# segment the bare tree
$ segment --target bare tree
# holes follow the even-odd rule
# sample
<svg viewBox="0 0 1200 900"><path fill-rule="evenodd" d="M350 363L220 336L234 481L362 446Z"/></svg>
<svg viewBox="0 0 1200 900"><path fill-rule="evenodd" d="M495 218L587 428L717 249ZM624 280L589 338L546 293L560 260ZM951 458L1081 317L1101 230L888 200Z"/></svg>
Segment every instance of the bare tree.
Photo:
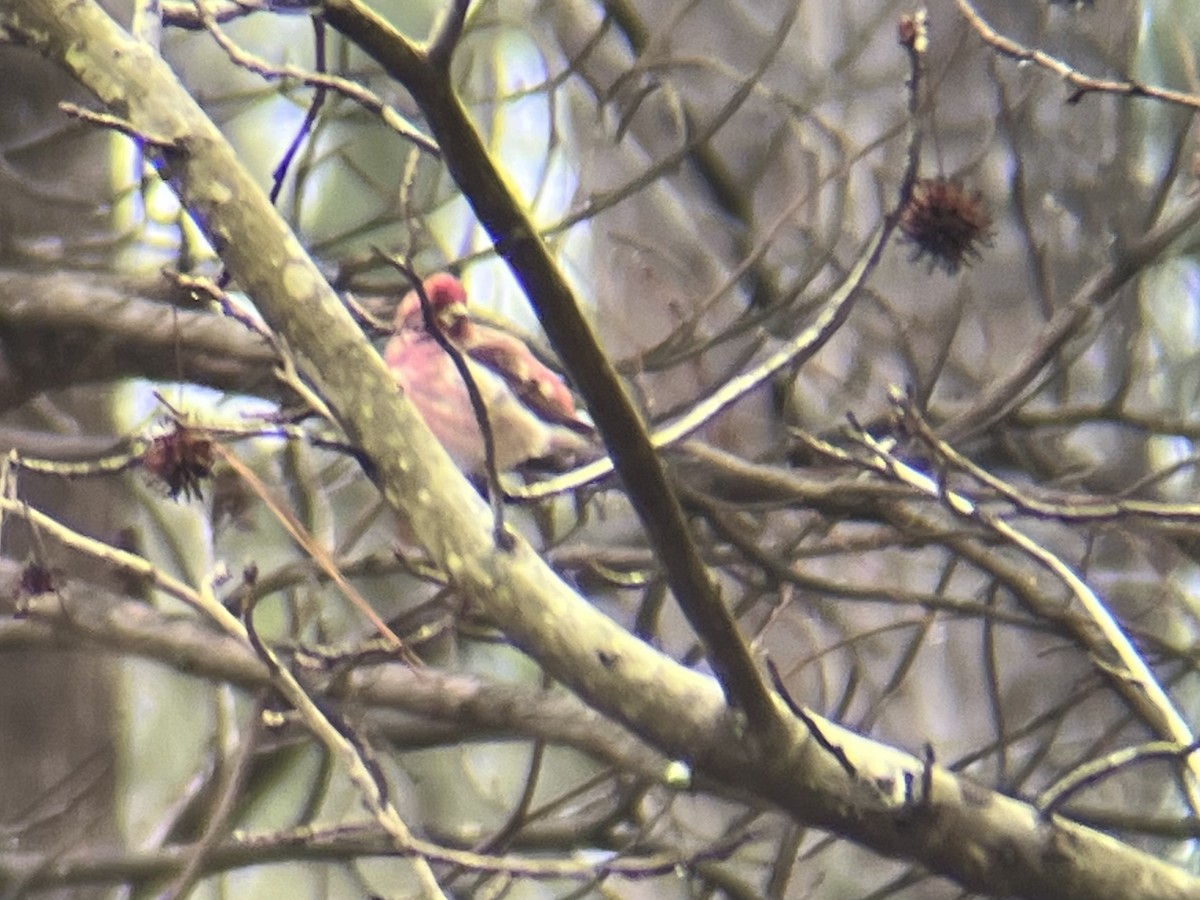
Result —
<svg viewBox="0 0 1200 900"><path fill-rule="evenodd" d="M0 6L5 70L21 74L0 108L11 129L0 148L0 391L9 455L0 498L8 616L0 625L10 695L61 726L37 741L15 717L0 723L8 757L55 764L5 791L0 882L9 897L80 889L171 896L588 896L1185 898L1198 896L1195 616L1194 227L1200 211L1190 127L1200 88L1184 29L1199 24L1189 5L1147 13L1138 2L761 3L497 0L369 7L358 0L139 3L122 24L92 0L5 0ZM379 356L399 297L445 268L462 278L475 310L529 341L567 377L599 434L597 458L567 471L459 472ZM21 681L26 664L52 669L65 652L86 666ZM111 732L69 748L72 723ZM76 83L43 81L37 51Z"/></svg>

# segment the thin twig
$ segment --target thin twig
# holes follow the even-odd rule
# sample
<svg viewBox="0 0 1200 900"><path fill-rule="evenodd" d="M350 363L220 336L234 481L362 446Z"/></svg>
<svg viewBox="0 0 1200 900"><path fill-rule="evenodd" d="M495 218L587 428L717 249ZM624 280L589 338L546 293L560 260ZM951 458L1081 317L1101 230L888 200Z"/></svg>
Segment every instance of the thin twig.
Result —
<svg viewBox="0 0 1200 900"><path fill-rule="evenodd" d="M1137 81L1104 79L1087 75L1056 57L1041 50L1030 48L997 32L979 13L968 0L955 0L960 12L979 36L999 53L1020 63L1032 63L1053 72L1075 88L1065 101L1069 104L1076 104L1089 93L1108 93L1126 97L1153 99L1182 106L1194 110L1200 110L1200 95L1143 84Z"/></svg>
<svg viewBox="0 0 1200 900"><path fill-rule="evenodd" d="M768 658L766 664L772 683L788 708L805 726L818 744L834 757L849 778L857 778L858 773L857 769L847 756L845 750L832 742L824 733L813 716L792 698L785 685L777 666L772 659Z"/></svg>
<svg viewBox="0 0 1200 900"><path fill-rule="evenodd" d="M93 125L118 132L140 144L167 151L181 149L181 144L177 139L151 134L138 129L128 120L116 115L89 110L76 104L64 101L59 103L59 109L67 115Z"/></svg>
<svg viewBox="0 0 1200 900"><path fill-rule="evenodd" d="M956 413L939 431L948 441L959 441L988 427L1009 414L1033 391L1044 368L1053 361L1069 340L1081 332L1094 313L1112 301L1122 287L1155 262L1200 220L1200 196L1191 199L1168 219L1128 244L1116 248L1111 262L1096 270L1073 296L1029 342L1029 348L1016 362L1010 372L994 379L967 406Z"/></svg>
<svg viewBox="0 0 1200 900"><path fill-rule="evenodd" d="M451 57L461 37L471 0L451 0L450 5L427 50L427 55L430 65L438 69L444 70L448 69Z"/></svg>
<svg viewBox="0 0 1200 900"><path fill-rule="evenodd" d="M307 8L313 5L313 0L209 0L207 8L210 15L219 23L224 23L242 18L258 12L291 13L307 13ZM198 31L206 28L205 22L196 9L193 0L161 0L162 24L181 29Z"/></svg>
<svg viewBox="0 0 1200 900"><path fill-rule="evenodd" d="M253 472L238 457L226 450L219 444L214 443L214 448L219 456L264 503L292 538L316 563L319 567L338 587L344 596L358 609L398 655L410 665L418 667L424 664L414 655L342 573L327 549L308 532L289 510L280 503Z"/></svg>
<svg viewBox="0 0 1200 900"><path fill-rule="evenodd" d="M268 197L273 204L276 202L292 162L307 137L311 132L325 101L328 89L325 85L316 85L304 119L273 173L272 178L272 187ZM314 33L314 63L317 74L326 75L326 42L324 20L319 16L312 16L311 21Z"/></svg>
<svg viewBox="0 0 1200 900"><path fill-rule="evenodd" d="M1037 798L1036 805L1043 814L1049 816L1053 814L1076 793L1126 769L1138 763L1161 760L1176 761L1185 760L1200 748L1200 740L1183 747L1171 742L1155 741L1120 750L1101 759L1091 760L1062 776Z"/></svg>
<svg viewBox="0 0 1200 900"><path fill-rule="evenodd" d="M1089 498L1067 503L1052 503L1031 496L959 453L951 444L940 437L907 396L901 392L894 392L891 398L893 405L898 411L907 430L924 443L939 457L992 490L1019 510L1034 516L1068 522L1103 522L1135 517L1167 522L1195 522L1200 519L1200 504L1177 504L1131 499L1106 500ZM1184 463L1189 466L1195 463L1195 458L1188 458Z"/></svg>
<svg viewBox="0 0 1200 900"><path fill-rule="evenodd" d="M358 104L379 117L384 124L419 148L435 157L439 156L440 152L435 142L415 129L394 109L373 92L359 84L341 77L322 74L293 65L274 66L237 45L220 27L213 15L208 10L208 0L193 0L203 23L214 39L234 64L258 75L268 81L291 80L316 89L331 90Z"/></svg>
<svg viewBox="0 0 1200 900"><path fill-rule="evenodd" d="M278 345L274 335L261 319L250 314L236 304L231 296L215 281L209 278L167 269L163 271L164 277L185 291L202 294L210 298L220 309L224 315L243 325L250 332L262 338L278 350Z"/></svg>

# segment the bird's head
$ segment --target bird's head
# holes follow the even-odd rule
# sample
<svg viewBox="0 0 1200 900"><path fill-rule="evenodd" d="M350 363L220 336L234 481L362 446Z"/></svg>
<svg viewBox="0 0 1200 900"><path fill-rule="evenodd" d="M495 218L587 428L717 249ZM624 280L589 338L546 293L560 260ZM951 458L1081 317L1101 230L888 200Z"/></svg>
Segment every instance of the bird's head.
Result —
<svg viewBox="0 0 1200 900"><path fill-rule="evenodd" d="M461 340L467 336L471 327L467 309L467 298L464 286L458 278L442 271L426 278L422 285L435 320L445 335L453 339ZM396 331L426 331L425 320L419 297L415 290L411 290L404 297L397 309L395 323Z"/></svg>

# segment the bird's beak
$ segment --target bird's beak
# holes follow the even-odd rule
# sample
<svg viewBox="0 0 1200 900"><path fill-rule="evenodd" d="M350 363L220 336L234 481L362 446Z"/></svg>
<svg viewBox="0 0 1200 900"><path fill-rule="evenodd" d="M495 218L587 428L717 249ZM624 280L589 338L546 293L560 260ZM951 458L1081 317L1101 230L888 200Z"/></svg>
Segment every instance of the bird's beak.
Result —
<svg viewBox="0 0 1200 900"><path fill-rule="evenodd" d="M445 333L453 335L462 328L463 323L469 321L467 308L464 303L451 303L438 310L437 317L437 322L439 326Z"/></svg>

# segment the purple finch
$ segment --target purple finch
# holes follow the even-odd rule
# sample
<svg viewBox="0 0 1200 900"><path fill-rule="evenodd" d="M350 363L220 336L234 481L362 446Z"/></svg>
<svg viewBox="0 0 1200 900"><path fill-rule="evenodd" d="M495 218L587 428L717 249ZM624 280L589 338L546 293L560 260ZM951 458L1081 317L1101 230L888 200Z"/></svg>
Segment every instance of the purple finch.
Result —
<svg viewBox="0 0 1200 900"><path fill-rule="evenodd" d="M571 394L559 376L540 362L520 339L472 320L468 315L466 291L459 279L447 273L436 273L422 282L433 316L443 335L461 352L487 409L499 471L510 471L530 462L545 462L562 468L594 454L594 428L578 417ZM383 355L398 385L414 404L427 425L463 471L476 476L485 472L485 444L464 380L453 360L429 333L417 292L409 291L396 309L395 331Z"/></svg>

